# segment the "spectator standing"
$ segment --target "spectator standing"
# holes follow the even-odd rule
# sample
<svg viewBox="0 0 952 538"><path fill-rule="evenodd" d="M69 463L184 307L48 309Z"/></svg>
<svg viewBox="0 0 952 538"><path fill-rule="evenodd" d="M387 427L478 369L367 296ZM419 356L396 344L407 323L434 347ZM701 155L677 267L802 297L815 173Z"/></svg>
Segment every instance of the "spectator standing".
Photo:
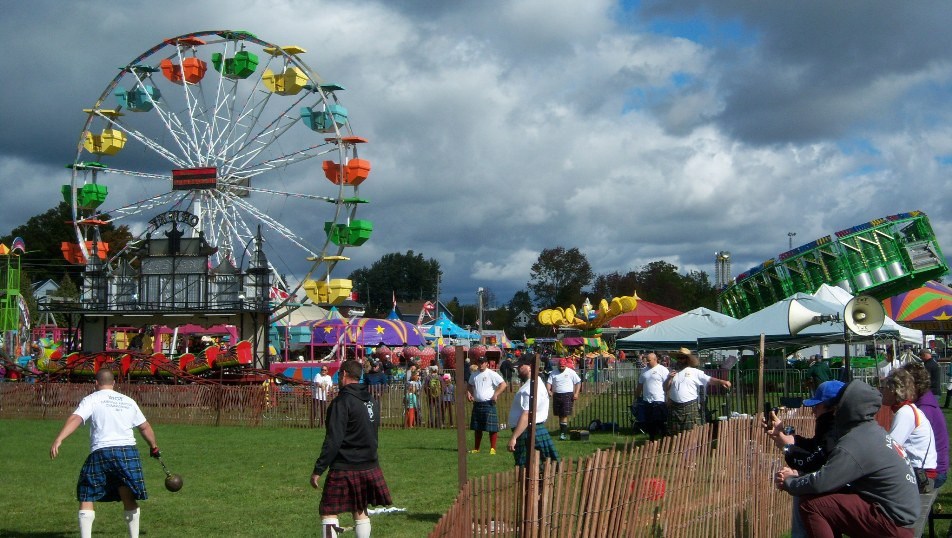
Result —
<svg viewBox="0 0 952 538"><path fill-rule="evenodd" d="M811 357L810 365L806 373L808 388L809 391L815 391L822 383L833 380L833 375L829 365L819 353Z"/></svg>
<svg viewBox="0 0 952 538"><path fill-rule="evenodd" d="M513 434L508 444L508 450L513 453L516 466L525 467L528 461L529 415L532 384L529 380L531 376L531 365L524 362L517 368L521 384L520 388L516 393L511 404L508 421ZM535 438L534 449L540 451L540 462L544 459L559 460L559 456L553 442L550 434L544 424L548 417L549 409L549 395L540 377L536 381L535 424Z"/></svg>
<svg viewBox="0 0 952 538"><path fill-rule="evenodd" d="M90 427L90 452L82 468L76 490L79 503L78 519L81 538L90 538L95 517L94 503L122 501L124 508L124 514L130 538L139 537L140 513L137 501L148 498L140 459L132 429L136 428L150 447L150 455L158 458L160 454L152 428L133 399L114 390L115 381L112 372L107 369L100 369L95 376L95 392L83 398L76 409L68 418L51 446L50 457L55 460L62 442L87 421Z"/></svg>
<svg viewBox="0 0 952 538"><path fill-rule="evenodd" d="M497 372L488 368L488 361L486 357L478 358L478 371L470 377L467 394L467 399L473 403L473 407L470 426L475 432L475 446L471 453L479 453L483 432L488 432L490 436L490 454L495 456L499 427L498 415L496 404L498 397L506 388L507 384Z"/></svg>
<svg viewBox="0 0 952 538"><path fill-rule="evenodd" d="M317 419L319 426L324 426L327 405L333 385L333 380L329 373L328 367L322 366L318 373L313 377L313 399L312 412Z"/></svg>
<svg viewBox="0 0 952 538"><path fill-rule="evenodd" d="M443 424L447 424L452 427L454 424L454 412L453 405L455 401L455 386L452 377L449 373L444 373L442 377L443 381L443 391L441 409L441 419Z"/></svg>
<svg viewBox="0 0 952 538"><path fill-rule="evenodd" d="M949 439L945 417L939 408L937 399L931 391L931 377L922 364L911 363L902 367L911 374L913 379L917 398L914 403L928 419L934 433L937 462L937 476L935 480L935 489L939 489L946 482L949 466Z"/></svg>
<svg viewBox="0 0 952 538"><path fill-rule="evenodd" d="M652 352L646 355L647 365L639 376L638 395L635 412L638 422L642 423L651 441L661 438L664 434L667 417L667 408L665 400L664 382L668 377L669 373L668 369L661 365L656 354Z"/></svg>
<svg viewBox="0 0 952 538"><path fill-rule="evenodd" d="M372 397L364 384L360 383L362 368L356 360L347 360L342 364L339 376L340 391L329 406L326 434L320 455L315 464L309 483L316 489L319 485L321 476L327 472L319 510L322 519L321 536L325 538L337 538L340 530L338 514L348 512L352 513L355 521L355 533L358 538L369 538L371 534L371 524L367 510L368 506L382 506L392 504L391 496L379 463L378 454L378 433L380 418L380 405Z"/></svg>
<svg viewBox="0 0 952 538"><path fill-rule="evenodd" d="M506 382L509 387L509 390L512 391L512 379L515 369L511 358L507 355L504 359L500 364L499 368L499 372L504 381Z"/></svg>
<svg viewBox="0 0 952 538"><path fill-rule="evenodd" d="M558 372L554 371L549 374L546 385L547 395L552 397L554 414L559 417L560 440L566 440L568 436L568 421L573 411L574 402L578 399L581 386L581 378L571 367L573 361L569 358L562 358L559 363Z"/></svg>
<svg viewBox="0 0 952 538"><path fill-rule="evenodd" d="M947 381L946 390L946 396L945 401L943 405L944 408L949 408L950 403L950 399L952 399L952 361L950 361L947 366L946 371L946 377ZM931 379L930 381L930 390L931 388Z"/></svg>
<svg viewBox="0 0 952 538"><path fill-rule="evenodd" d="M416 413L418 402L418 400L415 387L410 386L407 391L404 398L405 416L405 428L414 428L416 423Z"/></svg>
<svg viewBox="0 0 952 538"><path fill-rule="evenodd" d="M834 427L835 409L841 392L845 386L844 381L832 380L819 384L812 399L803 400L803 406L811 408L816 419L814 432L814 436L809 438L798 435L784 428L781 420L771 413L771 423L767 429L768 435L783 452L784 458L788 467L796 471L801 475L817 471L823 464L835 446ZM793 496L792 532L790 538L806 538L807 534L799 514L799 497Z"/></svg>
<svg viewBox="0 0 952 538"><path fill-rule="evenodd" d="M844 386L833 418L837 439L825 462L818 471L801 475L791 467L784 467L775 474L775 485L780 489L800 498L800 514L809 537L830 538L844 534L851 536L912 537L912 530L907 528L914 523L919 513L918 490L913 469L904 457L902 447L874 421L883 400L879 391L860 380L855 380Z"/></svg>
<svg viewBox="0 0 952 538"><path fill-rule="evenodd" d="M700 424L700 398L709 382L730 390L731 383L708 375L698 368L701 361L686 348L681 348L674 356L676 363L676 368L670 371L664 385L668 398L671 402L668 418L668 434L673 435L693 429L695 425Z"/></svg>
<svg viewBox="0 0 952 538"><path fill-rule="evenodd" d="M923 365L930 374L931 382L931 390L933 394L937 396L941 394L941 368L938 363L933 357L932 352L927 349L920 352L920 358Z"/></svg>
<svg viewBox="0 0 952 538"><path fill-rule="evenodd" d="M913 403L916 398L915 382L911 373L904 368L895 370L883 381L880 390L883 396L883 405L889 406L894 414L889 432L893 439L903 447L907 459L914 469L925 473L925 477L917 477L920 481L924 480L928 485L919 484L920 512L913 529L913 536L918 537L922 534L931 506L935 499L935 491L934 484L937 477L937 456L936 441L930 422L923 412Z"/></svg>

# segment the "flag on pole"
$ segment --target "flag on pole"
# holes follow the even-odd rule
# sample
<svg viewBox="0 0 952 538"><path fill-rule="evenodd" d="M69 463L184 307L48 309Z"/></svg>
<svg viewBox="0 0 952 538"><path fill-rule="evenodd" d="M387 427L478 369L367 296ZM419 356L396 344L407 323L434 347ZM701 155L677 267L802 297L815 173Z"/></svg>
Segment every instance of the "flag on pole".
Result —
<svg viewBox="0 0 952 538"><path fill-rule="evenodd" d="M393 291L393 309L396 310L397 302L395 294L395 291Z"/></svg>
<svg viewBox="0 0 952 538"><path fill-rule="evenodd" d="M282 301L289 298L290 294L286 291L276 286L271 286L269 295L271 300L278 300Z"/></svg>

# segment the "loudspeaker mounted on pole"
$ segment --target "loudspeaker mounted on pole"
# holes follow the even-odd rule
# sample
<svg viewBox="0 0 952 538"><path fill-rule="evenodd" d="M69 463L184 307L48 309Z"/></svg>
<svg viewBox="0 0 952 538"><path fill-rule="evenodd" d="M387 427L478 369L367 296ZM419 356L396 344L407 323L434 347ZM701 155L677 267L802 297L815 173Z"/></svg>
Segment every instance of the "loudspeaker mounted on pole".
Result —
<svg viewBox="0 0 952 538"><path fill-rule="evenodd" d="M838 314L828 315L813 311L800 303L796 299L789 302L788 311L788 324L789 334L796 335L801 331L813 325L826 322L838 322L840 319Z"/></svg>
<svg viewBox="0 0 952 538"><path fill-rule="evenodd" d="M871 296L865 295L859 295L850 300L845 307L844 314L844 321L849 330L856 334L863 336L873 335L881 329L885 320L885 311L881 303Z"/></svg>

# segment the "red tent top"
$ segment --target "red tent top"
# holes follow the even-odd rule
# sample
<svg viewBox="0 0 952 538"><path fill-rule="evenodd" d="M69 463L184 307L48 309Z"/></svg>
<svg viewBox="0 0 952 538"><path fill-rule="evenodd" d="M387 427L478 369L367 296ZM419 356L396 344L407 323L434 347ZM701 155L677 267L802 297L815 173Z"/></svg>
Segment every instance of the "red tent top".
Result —
<svg viewBox="0 0 952 538"><path fill-rule="evenodd" d="M613 319L609 322L609 327L620 328L633 328L638 326L645 328L676 316L682 314L682 312L654 303L639 299L635 310L618 316Z"/></svg>

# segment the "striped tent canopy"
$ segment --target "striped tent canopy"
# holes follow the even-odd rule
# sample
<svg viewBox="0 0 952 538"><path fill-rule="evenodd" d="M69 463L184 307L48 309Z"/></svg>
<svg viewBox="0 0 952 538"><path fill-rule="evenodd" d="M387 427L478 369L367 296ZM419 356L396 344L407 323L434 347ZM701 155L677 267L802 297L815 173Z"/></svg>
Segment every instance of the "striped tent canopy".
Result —
<svg viewBox="0 0 952 538"><path fill-rule="evenodd" d="M923 330L942 331L952 330L952 288L931 280L921 287L885 300L883 304L887 315L903 325Z"/></svg>

